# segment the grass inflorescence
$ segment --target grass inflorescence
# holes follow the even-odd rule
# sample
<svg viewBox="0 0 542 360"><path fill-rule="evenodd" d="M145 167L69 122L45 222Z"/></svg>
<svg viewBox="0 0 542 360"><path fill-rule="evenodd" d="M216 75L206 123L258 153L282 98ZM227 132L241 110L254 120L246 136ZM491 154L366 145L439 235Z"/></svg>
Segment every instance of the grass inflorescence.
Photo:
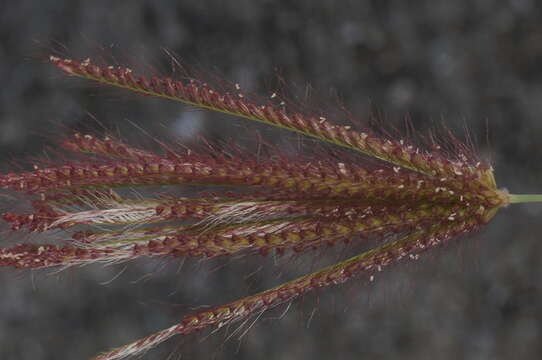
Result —
<svg viewBox="0 0 542 360"><path fill-rule="evenodd" d="M132 146L110 137L98 138L88 134L76 133L62 143L64 149L80 154L77 160L35 166L33 171L0 175L0 187L22 193L32 204L32 213L6 213L2 216L14 231L42 232L61 229L71 236L62 244L25 243L0 250L0 266L23 268L65 267L96 262L110 263L144 256L209 258L255 252L265 256L270 252L303 252L310 249L368 238L379 240L379 244L370 250L265 291L189 315L170 328L98 356L102 360L116 359L138 354L177 334L187 334L210 327L219 327L259 314L280 304L287 303L313 290L339 284L359 275L370 277L387 266L405 259L417 258L418 254L445 243L456 236L474 231L490 221L499 209L512 203L538 201L538 196L512 195L497 187L492 167L458 142L454 152L440 150L436 145L429 150L404 139L381 136L369 131L357 131L349 126L335 125L325 118L306 115L269 102L257 103L240 94L218 89L194 79L185 81L136 75L128 68L96 65L90 62L50 57L52 64L67 74L142 94L181 102L194 106L268 124L299 133L375 160L370 166L361 161L339 161L334 157L308 161L281 156L257 157L228 155L210 149L203 152L188 150L154 152ZM130 198L118 191L127 188L163 185L206 185L233 186L231 191L190 197L164 196Z"/></svg>

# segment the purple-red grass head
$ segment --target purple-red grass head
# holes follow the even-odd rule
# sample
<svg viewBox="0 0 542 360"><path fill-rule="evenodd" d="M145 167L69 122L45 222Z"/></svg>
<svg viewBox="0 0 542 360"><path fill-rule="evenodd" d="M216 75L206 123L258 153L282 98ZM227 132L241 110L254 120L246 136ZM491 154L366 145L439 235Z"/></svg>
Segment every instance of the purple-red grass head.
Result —
<svg viewBox="0 0 542 360"><path fill-rule="evenodd" d="M491 220L498 210L517 199L497 187L492 167L476 158L469 148L454 139L447 151L435 146L429 148L395 137L333 124L325 118L312 116L267 102L258 103L247 97L223 91L194 79L185 81L135 75L128 69L52 57L51 62L65 73L137 93L181 102L209 110L233 115L290 130L345 149L357 156L321 155L313 158L289 157L282 154L267 157L221 153L209 147L207 151L175 150L165 145L162 152L139 148L110 137L101 138L77 133L62 142L63 148L80 155L74 159L38 165L33 171L0 175L0 188L20 193L30 203L32 211L23 214L8 212L2 216L15 232L46 232L57 230L65 234L63 244L22 244L0 250L0 265L21 268L63 267L90 263L124 261L143 256L209 258L247 253L294 252L370 238L381 244L364 253L252 296L190 315L170 328L97 357L106 360L137 354L176 334L185 334L208 327L217 327L249 317L296 298L312 290L342 283L360 274L370 276L384 267L414 257L459 235L474 231ZM185 186L198 187L203 185L225 187L232 190L208 194L181 196L175 190ZM142 192L136 197L129 189L153 188L167 185L171 192Z"/></svg>

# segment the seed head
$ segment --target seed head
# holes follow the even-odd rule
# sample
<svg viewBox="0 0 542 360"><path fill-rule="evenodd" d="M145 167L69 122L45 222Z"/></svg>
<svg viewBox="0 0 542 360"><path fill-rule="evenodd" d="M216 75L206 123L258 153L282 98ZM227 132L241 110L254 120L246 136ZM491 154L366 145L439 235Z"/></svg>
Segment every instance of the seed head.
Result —
<svg viewBox="0 0 542 360"><path fill-rule="evenodd" d="M342 147L377 160L377 166L358 161L338 160L334 157L305 160L283 156L271 157L227 156L215 150L200 153L192 150L154 152L126 144L117 139L77 133L62 143L65 149L81 155L74 161L54 164L37 164L32 171L0 175L0 187L23 194L31 203L33 212L24 214L9 212L2 216L14 231L42 232L61 229L66 235L64 244L22 244L0 250L0 266L27 268L65 267L95 262L117 262L142 256L207 258L248 253L295 252L369 238L380 241L379 245L364 253L260 293L187 316L180 323L143 339L101 355L97 359L116 359L140 353L176 334L187 334L209 327L221 327L293 300L312 290L342 283L362 274L372 281L375 273L402 260L414 259L427 250L438 246L461 234L472 232L491 220L498 210L519 198L497 188L492 167L460 151L454 155L438 149L425 150L402 139L389 138L334 124L326 117L309 116L272 103L275 93L268 97L268 102L258 103L239 93L240 87L236 84L235 93L220 90L197 80L181 81L136 75L128 68L95 65L88 59L81 62L51 56L50 61L65 73L137 93L178 101L198 107L272 125ZM166 185L175 187L203 185L230 186L239 191L180 198L174 193L145 197L122 196L122 189Z"/></svg>

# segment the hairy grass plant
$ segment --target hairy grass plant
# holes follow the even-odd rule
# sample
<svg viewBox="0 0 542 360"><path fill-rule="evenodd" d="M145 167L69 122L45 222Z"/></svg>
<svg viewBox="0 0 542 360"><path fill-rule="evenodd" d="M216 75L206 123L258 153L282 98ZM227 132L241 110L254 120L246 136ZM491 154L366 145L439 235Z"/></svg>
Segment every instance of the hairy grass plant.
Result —
<svg viewBox="0 0 542 360"><path fill-rule="evenodd" d="M165 78L137 76L129 69L51 57L51 63L67 74L141 94L182 102L197 107L277 126L362 155L359 159L349 155L343 160L334 157L303 160L279 156L259 157L215 151L173 150L165 145L161 153L141 149L108 137L102 139L86 134L75 134L63 142L64 148L81 156L63 163L37 164L33 171L0 175L0 187L22 193L32 204L32 213L6 213L2 216L14 231L43 232L61 228L69 235L63 244L26 243L0 249L0 266L23 268L65 267L98 262L108 263L128 260L143 256L208 258L250 253L295 252L367 238L379 240L379 244L370 250L257 294L191 314L169 328L100 355L95 359L110 360L137 355L175 335L184 335L207 328L216 328L254 316L274 307L291 301L313 290L339 284L361 275L370 278L384 267L413 258L462 234L469 233L488 223L500 209L512 203L540 201L537 195L513 195L497 187L492 166L477 157L474 150L454 139L451 146L429 145L334 124L326 118L307 115L275 103L273 94L268 101L257 102L234 90L226 91L196 80L181 81ZM159 195L149 198L124 196L121 189L145 186L204 185L233 186L232 191L191 197Z"/></svg>

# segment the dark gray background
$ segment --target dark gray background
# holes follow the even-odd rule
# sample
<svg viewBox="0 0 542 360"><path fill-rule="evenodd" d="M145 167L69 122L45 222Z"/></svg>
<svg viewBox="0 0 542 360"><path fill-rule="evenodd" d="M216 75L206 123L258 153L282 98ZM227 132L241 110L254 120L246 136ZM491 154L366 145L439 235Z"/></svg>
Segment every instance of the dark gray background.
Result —
<svg viewBox="0 0 542 360"><path fill-rule="evenodd" d="M232 138L247 142L257 128L271 141L287 149L296 138L242 121L209 114L166 101L137 97L63 76L43 60L55 49L79 58L113 58L141 70L156 69L166 74L171 68L163 47L179 55L183 62L239 82L243 88L265 94L276 87L278 73L303 100L306 88L317 90L308 103L332 111L337 95L362 121L375 105L383 114L381 122L400 125L406 115L420 131L445 124L462 137L465 126L484 157L492 158L500 185L514 192L542 191L542 12L535 0L317 1L84 1L3 1L0 7L0 152L4 171L20 164L20 159L43 154L45 146L76 128L101 134L106 128L128 138L145 139L139 126L159 138L173 135L186 144L195 143L199 134L213 140ZM309 296L292 306L282 320L261 320L238 342L238 334L225 341L236 326L206 338L207 333L171 341L146 355L145 359L165 359L170 355L189 358L288 359L300 358L455 359L536 358L542 356L541 225L541 206L514 206L501 212L483 232L429 254L415 264L404 264L382 274L371 286L362 281ZM120 345L170 325L199 305L225 303L292 278L311 257L273 267L273 259L254 258L236 261L216 269L220 262L205 264L190 261L178 272L178 262L137 261L129 264L126 270L110 282L125 266L91 266L59 273L0 270L0 359L85 359L114 345ZM5 232L1 242L6 245L23 240ZM261 262L266 268L247 279ZM262 318L281 316L280 309Z"/></svg>

